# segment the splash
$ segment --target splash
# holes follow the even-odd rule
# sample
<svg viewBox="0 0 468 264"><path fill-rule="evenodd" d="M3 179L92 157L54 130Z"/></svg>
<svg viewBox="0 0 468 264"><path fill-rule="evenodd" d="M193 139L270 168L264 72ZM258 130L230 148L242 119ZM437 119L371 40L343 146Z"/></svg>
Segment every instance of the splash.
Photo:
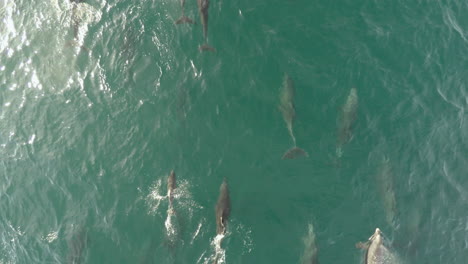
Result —
<svg viewBox="0 0 468 264"><path fill-rule="evenodd" d="M149 190L149 193L146 198L146 202L149 208L148 214L153 215L157 212L161 202L167 198L167 195L161 195L161 191L162 181L161 179L155 181L152 185Z"/></svg>
<svg viewBox="0 0 468 264"><path fill-rule="evenodd" d="M225 262L226 256L226 252L221 246L221 244L223 240L227 235L228 234L217 234L213 239L210 244L210 245L212 249L213 253L209 256L204 257L204 253L202 255L197 262L198 264L203 258L203 264L218 264L227 263Z"/></svg>
<svg viewBox="0 0 468 264"><path fill-rule="evenodd" d="M43 237L42 239L48 242L48 243L52 243L54 241L58 238L58 231L52 231L52 232Z"/></svg>
<svg viewBox="0 0 468 264"><path fill-rule="evenodd" d="M192 246L195 239L196 239L200 232L201 228L203 224L203 221L199 223L197 228L192 237L192 239L190 243Z"/></svg>

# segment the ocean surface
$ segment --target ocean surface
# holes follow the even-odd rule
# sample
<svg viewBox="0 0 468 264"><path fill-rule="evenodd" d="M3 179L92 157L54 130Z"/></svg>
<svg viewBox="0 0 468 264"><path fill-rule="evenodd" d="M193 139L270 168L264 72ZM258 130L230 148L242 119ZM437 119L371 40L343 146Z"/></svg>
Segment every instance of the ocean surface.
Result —
<svg viewBox="0 0 468 264"><path fill-rule="evenodd" d="M468 255L468 4L467 0L402 1L339 0L333 1L280 0L238 1L210 0L207 39L216 52L198 50L205 42L196 0L186 0L184 13L197 24L174 24L182 13L180 0L91 0L76 4L66 0L0 0L0 263L213 263L216 257L219 263L301 263L316 244L320 263L362 263L364 251L354 245L367 240L378 226L403 263L467 263ZM296 118L292 128L298 144L309 156L284 161L280 158L294 144L278 107L285 73L294 81ZM229 183L232 210L222 244L216 234L215 207L223 178ZM351 88L357 88L358 102L356 116L345 143L339 144L340 120ZM178 176L172 211L167 196L167 177L172 169Z"/></svg>

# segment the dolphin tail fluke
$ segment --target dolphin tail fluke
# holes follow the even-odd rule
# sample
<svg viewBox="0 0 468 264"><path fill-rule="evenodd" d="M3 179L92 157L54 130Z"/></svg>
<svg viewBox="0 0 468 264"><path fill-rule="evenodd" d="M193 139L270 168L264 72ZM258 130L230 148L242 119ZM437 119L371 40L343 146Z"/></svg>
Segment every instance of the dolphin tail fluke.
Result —
<svg viewBox="0 0 468 264"><path fill-rule="evenodd" d="M307 152L304 150L298 147L294 147L286 151L282 157L282 159L294 159L300 157L307 157L309 156Z"/></svg>
<svg viewBox="0 0 468 264"><path fill-rule="evenodd" d="M194 24L194 21L186 16L184 15L176 21L175 24Z"/></svg>
<svg viewBox="0 0 468 264"><path fill-rule="evenodd" d="M206 51L216 52L216 49L211 46L207 44L203 44L205 45L201 45L199 48L199 49L201 52Z"/></svg>

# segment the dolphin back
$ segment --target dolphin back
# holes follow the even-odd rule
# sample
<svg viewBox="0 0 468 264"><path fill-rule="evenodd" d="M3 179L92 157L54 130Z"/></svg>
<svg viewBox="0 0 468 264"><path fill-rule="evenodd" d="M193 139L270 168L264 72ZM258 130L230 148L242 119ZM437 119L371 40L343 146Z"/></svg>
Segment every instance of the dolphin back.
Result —
<svg viewBox="0 0 468 264"><path fill-rule="evenodd" d="M356 88L352 88L343 107L339 123L338 136L338 147L340 147L347 143L351 139L352 135L352 127L356 119L357 115L358 101L358 97Z"/></svg>
<svg viewBox="0 0 468 264"><path fill-rule="evenodd" d="M228 185L225 179L220 187L220 193L217 204L215 209L216 213L217 233L218 234L223 234L226 232L227 222L230 215L231 208L230 197L228 186Z"/></svg>
<svg viewBox="0 0 468 264"><path fill-rule="evenodd" d="M168 190L172 190L171 191L175 189L176 187L176 175L174 171L172 170L168 178Z"/></svg>
<svg viewBox="0 0 468 264"><path fill-rule="evenodd" d="M383 236L379 228L376 228L375 232L369 239L369 246L366 253L365 260L365 264L401 264L400 260L396 254L386 245L387 243L386 239Z"/></svg>
<svg viewBox="0 0 468 264"><path fill-rule="evenodd" d="M346 102L343 106L342 113L342 118L341 123L342 121L342 126L347 129L350 130L352 125L356 118L358 103L358 97L356 88L352 88L347 98Z"/></svg>
<svg viewBox="0 0 468 264"><path fill-rule="evenodd" d="M308 232L306 236L303 238L304 246L304 252L301 261L302 264L318 264L318 250L316 244L316 237L314 232L314 228L312 224L309 224L308 228Z"/></svg>
<svg viewBox="0 0 468 264"><path fill-rule="evenodd" d="M168 178L167 186L168 196L170 204L172 204L173 198L173 193L176 188L176 175L174 171L172 170Z"/></svg>
<svg viewBox="0 0 468 264"><path fill-rule="evenodd" d="M280 103L279 107L282 113L284 118L287 123L293 121L295 116L295 108L294 103L295 91L294 84L292 80L287 73L286 75L285 73L283 84L280 95Z"/></svg>

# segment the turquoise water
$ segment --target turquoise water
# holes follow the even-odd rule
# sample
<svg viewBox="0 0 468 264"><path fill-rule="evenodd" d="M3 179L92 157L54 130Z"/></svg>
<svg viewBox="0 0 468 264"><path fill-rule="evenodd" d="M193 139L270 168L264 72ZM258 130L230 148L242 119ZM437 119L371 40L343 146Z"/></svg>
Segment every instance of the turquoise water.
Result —
<svg viewBox="0 0 468 264"><path fill-rule="evenodd" d="M216 224L214 210L223 177L229 181L232 207L227 233L220 251L225 263L298 263L306 250L304 243L309 224L313 224L320 263L361 263L363 252L355 248L355 242L365 241L378 226L393 243L394 250L408 263L465 263L468 258L468 154L468 16L468 3L461 1L276 1L210 1L208 41L217 51L199 53L198 46L204 42L196 1L186 1L185 14L198 22L194 25L174 25L181 14L180 1L118 1L90 0L76 6L65 0L30 1L24 0L0 0L0 263L145 263L212 263L215 250ZM294 80L296 116L294 131L298 146L310 153L308 158L281 160L282 154L293 145L278 107L280 90L285 72ZM350 142L342 146L343 154L338 161L336 155L337 130L340 112L352 86L357 88L359 104ZM166 179L172 169L176 171L178 184L174 205L176 217L169 218ZM395 195L396 209L392 213L384 202L387 193ZM73 20L78 22L78 35L74 41ZM382 187L382 178L392 182L392 188ZM396 223L389 223L387 215L396 214Z"/></svg>

